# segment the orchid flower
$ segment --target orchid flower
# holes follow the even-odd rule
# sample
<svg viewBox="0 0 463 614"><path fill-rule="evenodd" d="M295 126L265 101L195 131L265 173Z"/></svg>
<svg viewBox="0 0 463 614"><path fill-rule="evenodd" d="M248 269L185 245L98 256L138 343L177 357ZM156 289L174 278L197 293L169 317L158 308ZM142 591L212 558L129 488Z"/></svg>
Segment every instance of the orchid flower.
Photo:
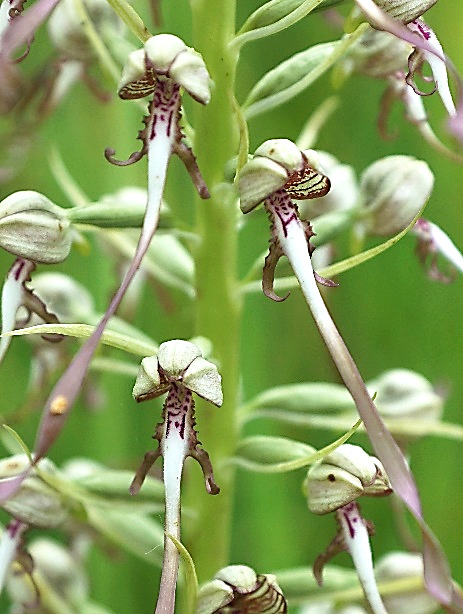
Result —
<svg viewBox="0 0 463 614"><path fill-rule="evenodd" d="M290 141L283 139L275 139L266 142L257 149L254 157L242 168L239 178L240 205L243 213L247 213L263 202L271 223L271 235L270 250L265 262L263 277L263 290L268 297L278 301L285 300L273 292L273 281L276 264L282 255L286 256L292 268L321 335L338 370L355 403L376 454L384 466L393 488L417 520L423 532L424 546L425 574L428 588L434 597L445 604L460 599L451 582L446 558L433 534L423 519L417 487L403 454L379 414L354 361L333 321L317 286L317 281L330 286L335 285L331 281L322 279L313 270L311 260L312 247L310 243L313 232L309 223L299 219L297 206L293 203L292 198L300 199L318 197L329 191L330 180L309 164L307 152L303 153Z"/></svg>
<svg viewBox="0 0 463 614"><path fill-rule="evenodd" d="M163 477L165 489L165 523L164 558L159 595L156 610L157 614L174 614L175 594L179 560L179 553L173 539L180 541L180 487L184 461L189 456L195 458L201 465L205 478L206 490L212 495L218 494L219 489L214 480L211 462L206 450L198 449L199 443L195 429L195 423L193 392L217 406L221 406L223 401L220 376L215 365L203 358L198 347L188 341L174 340L161 344L158 355L144 358L133 390L133 396L138 402L150 399L168 393L163 409L162 422L157 425L154 437L159 445L156 451L147 453L132 483L130 490L131 494L137 494L151 466L159 456L163 456Z"/></svg>
<svg viewBox="0 0 463 614"><path fill-rule="evenodd" d="M435 89L439 94L449 117L449 129L457 138L461 138L461 116L463 85L462 81L451 62L444 52L442 46L433 30L420 17L438 0L423 0L418 2L409 0L356 0L357 5L365 14L370 22L374 27L388 32L413 46L414 50L409 59L409 72L405 80L419 96L424 94L414 85L413 78L416 73L420 74L421 68L425 60L429 64L432 72ZM455 77L460 97L460 100L456 106L449 88L447 69L449 68ZM431 134L430 141L435 140Z"/></svg>
<svg viewBox="0 0 463 614"><path fill-rule="evenodd" d="M35 262L50 264L61 262L69 255L73 238L73 230L62 209L40 193L32 191L20 191L10 195L0 203L0 246L17 257L8 273L2 289L1 305L2 309L2 335L15 329L17 312L21 305L25 306L30 313L35 312L47 323L58 323L56 316L48 311L44 303L25 285L30 279L30 274L35 268ZM11 341L11 337L1 336L0 343L0 362L2 361Z"/></svg>
<svg viewBox="0 0 463 614"><path fill-rule="evenodd" d="M322 573L324 565L338 552L346 550L350 553L366 598L374 614L387 614L376 584L369 538L373 533L373 527L363 519L356 499L360 496L385 496L392 492L388 479L380 462L375 458L370 456L359 446L344 444L323 459L322 463L313 466L309 471L304 485L306 490L309 510L317 514L325 514L335 511L339 529L337 534L325 553L321 554L314 563L314 574L318 583L322 585Z"/></svg>
<svg viewBox="0 0 463 614"><path fill-rule="evenodd" d="M441 142L432 129L423 102L423 97L430 95L437 91L442 99L451 121L456 112L455 107L449 87L446 64L447 60L442 48L434 32L420 19L415 18L404 26L395 23L395 33L370 29L353 46L341 64L340 72L343 77L355 71L374 78L387 80L389 84L382 98L378 126L381 135L385 138L390 138L387 128L387 120L394 100L400 100L404 106L406 119L417 127L424 139L434 148L456 162L463 163L463 157L451 150ZM434 87L428 92L422 91L415 83L415 76L422 76L422 69L425 62L429 64L434 75L424 80L434 82ZM381 8L400 20L411 17L422 11L422 7L410 14L393 13L395 3L378 3ZM420 38L412 46L409 35L410 31ZM379 17L371 22L377 27L381 27ZM408 9L398 3L398 11ZM421 41L427 46L424 50L420 46ZM384 14L386 25L390 22Z"/></svg>

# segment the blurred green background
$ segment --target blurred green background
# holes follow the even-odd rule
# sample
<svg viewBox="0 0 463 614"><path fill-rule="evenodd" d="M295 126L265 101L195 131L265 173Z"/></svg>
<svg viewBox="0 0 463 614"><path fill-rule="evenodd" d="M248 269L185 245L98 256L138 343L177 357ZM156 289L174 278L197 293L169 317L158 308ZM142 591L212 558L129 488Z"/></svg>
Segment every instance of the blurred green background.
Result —
<svg viewBox="0 0 463 614"><path fill-rule="evenodd" d="M328 293L329 307L365 379L371 379L387 369L400 367L415 370L448 391L444 418L454 422L462 422L463 384L462 331L463 278L459 275L451 285L441 285L427 279L414 254L414 238L406 237L394 249L340 277L340 287ZM105 147L114 147L121 158L139 147L135 137L141 125L139 111L114 97L103 106L79 83L53 116L41 125L21 171L10 183L1 186L2 198L16 189L37 189L64 206L69 206L49 170L48 157L53 146L57 147L73 177L92 200L128 184L145 185L145 161L128 168L111 167L102 156ZM301 489L304 470L279 476L255 475L238 470L231 562L249 564L261 573L294 566L310 565L334 534L334 519L309 515ZM352 165L359 173L376 158L395 153L410 154L427 160L436 176L435 188L425 215L448 232L457 245L463 246L462 202L463 170L429 148L396 109L392 122L400 130L397 140L384 142L376 131L379 100L385 84L356 75L339 90L340 106L322 131L316 145ZM303 381L338 381L338 377L321 342L298 290L285 302L277 305L259 294L246 298L242 332L243 399L248 399L270 386ZM73 456L91 456L113 467L135 467L152 444L150 437L159 418L160 402L137 406L131 397L132 379L107 375L100 377L106 395L99 410L90 410L80 401L51 456L58 463ZM462 534L463 456L461 443L430 437L413 445L411 463L420 489L425 515L448 555L456 581L463 582ZM95 549L91 556L92 596L118 613L151 611L158 584L157 572L125 553L105 555ZM245 45L239 64L237 94L241 102L257 79L282 60L312 44L337 38L339 33L319 14L306 18L285 32ZM265 139L279 137L296 138L305 120L333 90L328 74L293 101L250 121L251 151ZM134 323L159 342L175 337L188 338L193 332L192 307L181 294L171 291L167 309L153 287L146 287ZM112 263L103 257L92 240L85 253L74 250L67 262L52 268L73 275L91 290L102 311L117 283ZM2 367L1 414L10 413L20 402L28 379L30 347L24 340L15 339ZM463 50L461 43L463 4L441 0L429 13L428 22L435 28L448 54L463 73ZM374 556L378 556L400 545L392 524L389 501L380 500L364 503L365 516L375 521ZM240 269L243 274L267 244L267 222L262 211L248 218L241 234ZM194 219L189 180L179 163L172 161L166 195L175 213L190 222ZM192 45L189 2L162 0L163 31L175 33ZM260 420L249 426L248 433L283 434L321 447L333 439L333 433L280 427ZM441 103L436 95L425 100L435 130L449 142ZM31 447L40 412L18 426L20 433ZM45 35L40 32L27 62L34 63L47 56ZM262 2L257 0L239 0L237 26ZM6 253L0 254L0 269L5 275L14 258ZM137 0L136 7L151 26L148 9ZM347 557L340 557L338 562L349 564ZM9 120L1 120L6 132ZM366 442L359 434L354 441ZM346 255L341 244L338 255Z"/></svg>

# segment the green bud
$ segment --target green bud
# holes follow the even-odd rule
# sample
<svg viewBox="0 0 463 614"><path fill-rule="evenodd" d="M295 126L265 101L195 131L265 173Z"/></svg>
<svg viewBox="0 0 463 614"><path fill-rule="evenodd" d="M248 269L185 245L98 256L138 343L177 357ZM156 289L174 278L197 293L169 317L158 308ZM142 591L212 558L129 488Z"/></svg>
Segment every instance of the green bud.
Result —
<svg viewBox="0 0 463 614"><path fill-rule="evenodd" d="M431 383L421 375L412 371L404 369L394 369L386 372L374 380L368 383L368 388L371 393L376 395L375 401L379 411L386 418L398 418L428 420L440 420L443 410L443 399L435 391Z"/></svg>
<svg viewBox="0 0 463 614"><path fill-rule="evenodd" d="M415 579L419 580L421 586L417 590L416 585L408 591L401 590L397 595L390 593L384 595L384 603L388 612L393 612L396 614L431 614L439 609L438 605L430 596L424 587L423 578L423 563L421 555L417 553L405 552L391 552L380 559L375 566L375 576L379 582L384 581Z"/></svg>
<svg viewBox="0 0 463 614"><path fill-rule="evenodd" d="M49 264L61 262L66 259L70 251L72 243L72 230L64 209L56 205L43 195L33 191L20 191L12 194L4 199L0 204L0 246L16 256L37 262Z"/></svg>
<svg viewBox="0 0 463 614"><path fill-rule="evenodd" d="M59 526L67 519L68 511L59 493L45 482L41 478L33 468L30 473L23 481L18 491L3 503L2 507L16 519L35 527L44 528L53 528ZM18 455L0 460L0 479L17 476L30 467L29 460L26 455ZM47 459L42 459L38 465L41 471L51 474L56 472L55 466Z"/></svg>
<svg viewBox="0 0 463 614"><path fill-rule="evenodd" d="M48 272L39 274L34 276L30 285L33 289L34 293L43 301L49 311L57 316L59 321L63 323L71 323L85 321L95 312L95 308L92 296L83 285L79 283L67 275L57 272Z"/></svg>
<svg viewBox="0 0 463 614"><path fill-rule="evenodd" d="M88 583L82 568L69 550L59 543L47 538L38 538L28 545L28 550L32 557L34 564L34 569L38 571L55 591L59 595L68 603L78 606L82 604L87 598L88 594Z"/></svg>
<svg viewBox="0 0 463 614"><path fill-rule="evenodd" d="M408 226L425 205L431 194L434 182L434 175L427 164L410 156L400 155L384 157L370 165L361 176L360 189L360 222L366 233L382 236L388 236L396 234Z"/></svg>
<svg viewBox="0 0 463 614"><path fill-rule="evenodd" d="M352 46L342 63L344 71L348 73L354 72L358 72L374 78L383 79L398 71L403 71L408 58L412 51L411 45L389 33L376 30L370 29Z"/></svg>

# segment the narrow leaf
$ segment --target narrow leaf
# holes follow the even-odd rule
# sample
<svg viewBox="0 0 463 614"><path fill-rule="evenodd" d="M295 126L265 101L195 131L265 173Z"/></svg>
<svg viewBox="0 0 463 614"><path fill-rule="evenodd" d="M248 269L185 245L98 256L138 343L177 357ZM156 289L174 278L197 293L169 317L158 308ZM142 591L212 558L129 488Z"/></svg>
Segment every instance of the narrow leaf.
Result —
<svg viewBox="0 0 463 614"><path fill-rule="evenodd" d="M235 38L231 41L231 46L236 49L240 49L245 43L272 35L287 28L296 23L320 5L324 0L272 0L256 10L246 21Z"/></svg>
<svg viewBox="0 0 463 614"><path fill-rule="evenodd" d="M184 564L184 572L186 580L186 602L187 600L186 614L195 614L195 609L198 591L198 581L194 562L190 554L184 545L171 534L166 534L169 539L173 542L179 552Z"/></svg>
<svg viewBox="0 0 463 614"><path fill-rule="evenodd" d="M19 336L39 334L59 334L73 337L86 339L91 337L95 330L95 327L84 324L43 324L13 331L7 335L14 336ZM110 330L105 330L101 338L103 344L140 356L150 356L157 353L158 347L155 343L151 344Z"/></svg>
<svg viewBox="0 0 463 614"><path fill-rule="evenodd" d="M131 5L125 0L108 0L108 3L114 10L135 36L143 43L152 36L144 24L142 19Z"/></svg>
<svg viewBox="0 0 463 614"><path fill-rule="evenodd" d="M334 442L317 451L313 447L298 441L280 437L264 436L255 436L244 439L238 446L237 456L230 460L248 470L266 473L281 473L296 470L322 460L326 456L348 440L361 423L359 419L350 430Z"/></svg>

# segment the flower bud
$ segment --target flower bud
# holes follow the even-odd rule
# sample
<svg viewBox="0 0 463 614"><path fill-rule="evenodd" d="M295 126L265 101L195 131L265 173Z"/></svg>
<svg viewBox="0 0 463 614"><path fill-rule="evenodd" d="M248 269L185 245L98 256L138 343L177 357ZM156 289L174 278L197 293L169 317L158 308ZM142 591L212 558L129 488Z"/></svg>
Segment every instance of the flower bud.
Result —
<svg viewBox="0 0 463 614"><path fill-rule="evenodd" d="M220 611L241 612L254 612L278 614L282 614L287 611L287 604L274 575L268 574L257 575L252 568L242 565L232 565L222 569L215 575L214 579L201 587L198 598L197 614L211 614Z"/></svg>
<svg viewBox="0 0 463 614"><path fill-rule="evenodd" d="M0 204L0 246L14 255L38 262L49 264L61 262L67 257L70 251L72 242L72 229L63 209L52 202L42 194L32 191L19 191L8 196Z"/></svg>
<svg viewBox="0 0 463 614"><path fill-rule="evenodd" d="M238 187L240 195L240 206L243 213L249 212L274 192L282 188L287 182L290 175L303 169L304 161L302 153L294 143L287 139L273 139L265 142L256 150L254 158L245 164L240 173Z"/></svg>
<svg viewBox="0 0 463 614"><path fill-rule="evenodd" d="M304 485L308 501L308 506L310 511L317 514L326 514L342 507L355 500L362 495L374 496L388 494L392 491L384 469L378 459L367 454L361 447L350 444L343 444L331 453L324 457L322 462L311 467L307 475Z"/></svg>
<svg viewBox="0 0 463 614"><path fill-rule="evenodd" d="M420 17L438 1L436 0L374 0L375 4L391 17L400 21L406 24Z"/></svg>
<svg viewBox="0 0 463 614"><path fill-rule="evenodd" d="M16 519L35 527L44 528L53 528L62 524L68 516L68 511L59 493L45 482L41 478L33 468L30 474L24 479L18 491L3 503L2 507ZM23 454L0 460L0 479L12 478L27 470L30 466L29 459ZM52 474L56 472L55 466L47 459L42 459L38 465L40 470Z"/></svg>
<svg viewBox="0 0 463 614"><path fill-rule="evenodd" d="M357 72L374 78L383 79L398 71L403 71L407 64L407 60L412 51L411 45L389 33L376 30L370 29L356 42L352 46L342 63L344 72L346 73Z"/></svg>
<svg viewBox="0 0 463 614"><path fill-rule="evenodd" d="M431 194L434 182L434 175L427 164L410 156L400 155L384 157L370 165L362 174L360 184L361 222L367 233L382 236L389 236L399 232L407 227L424 206Z"/></svg>
<svg viewBox="0 0 463 614"><path fill-rule="evenodd" d="M33 565L32 576L21 566L17 563L13 564L7 577L6 586L11 602L20 607L17 611L22 613L27 611L42 612L49 611L46 607L45 603L62 600L74 611L84 611L88 593L88 583L81 567L66 548L49 538L39 538L28 544L27 549L32 558ZM45 602L38 608L30 606L37 602L37 586L34 582L38 583L40 587L46 592Z"/></svg>
<svg viewBox="0 0 463 614"><path fill-rule="evenodd" d="M92 296L85 287L67 275L57 272L40 273L34 276L31 285L35 294L43 301L49 311L57 316L59 321L63 323L85 322L95 312L95 308Z"/></svg>
<svg viewBox="0 0 463 614"><path fill-rule="evenodd" d="M59 595L67 602L76 606L80 605L86 600L88 593L88 583L81 567L69 551L62 545L48 538L38 538L28 546L28 550L32 557L34 564L34 570L38 571L55 591Z"/></svg>
<svg viewBox="0 0 463 614"><path fill-rule="evenodd" d="M140 370L133 391L134 398L139 401L158 396L165 393L168 389L171 383L179 383L202 397L218 406L222 405L223 399L221 385L221 378L214 364L202 358L200 349L192 343L182 340L172 340L160 345L157 357L147 357L142 360Z"/></svg>
<svg viewBox="0 0 463 614"><path fill-rule="evenodd" d="M380 559L375 567L375 575L378 581L384 581L403 580L417 578L422 585L423 571L423 563L421 555L417 553L403 552L391 552ZM384 603L388 612L393 612L396 614L430 614L439 610L438 605L430 596L423 585L418 590L415 586L408 591L401 591L396 595L389 593L384 596Z"/></svg>
<svg viewBox="0 0 463 614"><path fill-rule="evenodd" d="M127 186L116 191L116 192L103 195L97 202L74 207L66 211L68 219L73 223L88 224L104 228L138 228L142 226L148 199L147 190L136 186ZM159 229L171 225L169 206L162 200L161 205Z"/></svg>
<svg viewBox="0 0 463 614"><path fill-rule="evenodd" d="M81 15L74 0L61 0L57 7L52 13L48 21L48 30L50 38L55 47L67 57L80 60L89 60L94 56L95 52L84 29ZM122 23L110 6L103 0L83 0L85 9L92 24L100 34L121 30Z"/></svg>
<svg viewBox="0 0 463 614"><path fill-rule="evenodd" d="M443 411L443 398L437 394L428 380L419 374L405 369L398 369L385 372L375 380L368 383L368 388L371 394L376 394L375 402L382 416L386 418L400 418L426 420L439 420Z"/></svg>

